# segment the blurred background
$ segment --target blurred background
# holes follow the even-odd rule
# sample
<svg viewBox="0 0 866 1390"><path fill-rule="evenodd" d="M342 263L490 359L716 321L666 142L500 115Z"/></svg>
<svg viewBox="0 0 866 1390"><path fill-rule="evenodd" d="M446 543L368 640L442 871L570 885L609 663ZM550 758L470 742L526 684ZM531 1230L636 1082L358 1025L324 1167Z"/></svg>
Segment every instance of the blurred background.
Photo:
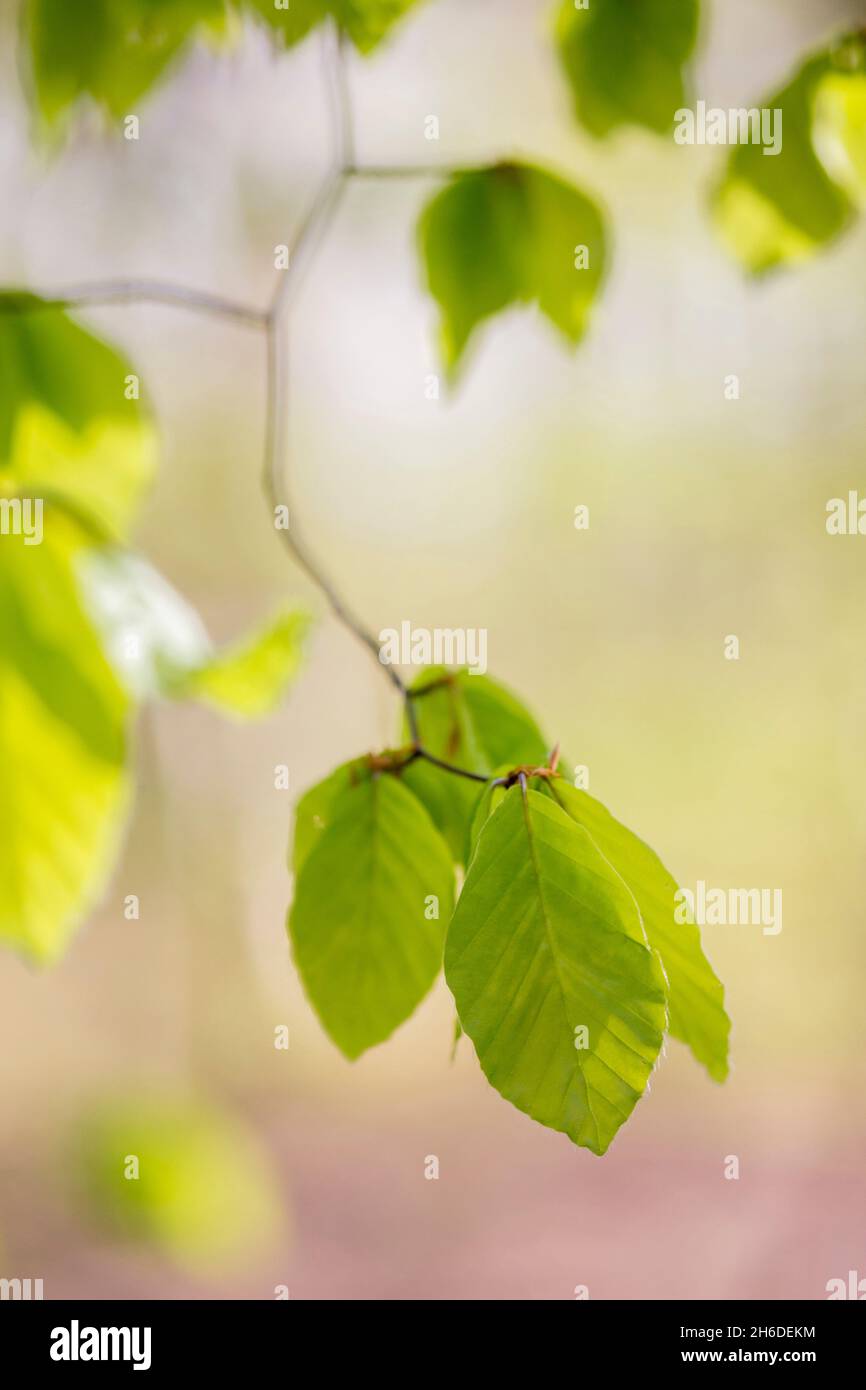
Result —
<svg viewBox="0 0 866 1390"><path fill-rule="evenodd" d="M751 926L705 927L705 948L727 988L735 1070L718 1089L677 1043L670 1043L647 1096L603 1160L523 1117L489 1088L465 1039L450 1060L454 1010L443 982L390 1042L350 1065L327 1040L305 1000L290 961L283 921L292 890L285 858L296 797L343 759L392 740L399 713L387 682L284 557L259 489L264 413L264 344L257 332L160 307L109 307L81 318L131 354L158 414L164 460L137 542L226 639L294 595L321 613L308 666L281 713L264 724L237 728L198 708L152 707L137 728L138 794L121 860L103 901L59 967L44 973L0 956L0 1272L43 1279L46 1298L272 1298L278 1285L299 1299L568 1299L584 1284L593 1298L824 1298L827 1279L866 1271L866 1012L864 1008L864 566L858 539L826 535L826 501L863 486L866 226L804 267L752 284L726 255L708 222L707 193L726 153L629 131L598 144L576 127L550 40L550 5L529 0L431 0L370 60L349 60L360 159L373 162L468 164L516 154L558 169L607 207L614 239L613 266L586 343L572 356L534 312L514 311L491 321L455 395L426 399L426 378L437 371L435 307L423 291L413 227L431 183L354 185L304 283L292 320L291 462L295 512L335 580L374 631L401 624L488 628L490 672L520 692L548 732L590 769L590 790L651 843L682 883L783 888L784 930L772 937ZM5 4L0 49L0 283L37 289L115 277L161 277L264 305L274 284L273 248L296 233L329 157L320 41L278 56L259 30L228 53L198 48L143 105L140 141L108 137L85 119L59 156L36 151L15 54L15 6ZM167 1096L218 1111L253 1144L263 1206L230 1257L111 1236L91 1219L72 1158L92 1105ZM696 95L723 108L752 104L837 27L863 17L862 3L725 0L705 17ZM209 1190L214 1149L207 1141L190 1159L190 1190ZM274 789L274 765L289 765L291 790ZM140 921L124 920L124 898L140 896ZM723 659L726 635L739 636L740 661ZM590 507L590 530L573 529L576 505ZM423 139L427 115L439 116L440 142ZM724 378L739 375L741 399L725 400ZM439 1157L439 1181L424 1179L426 1156ZM727 1156L739 1157L740 1180L725 1180ZM289 1027L289 1050L273 1047L277 1026ZM213 1219L237 1220L227 1200Z"/></svg>

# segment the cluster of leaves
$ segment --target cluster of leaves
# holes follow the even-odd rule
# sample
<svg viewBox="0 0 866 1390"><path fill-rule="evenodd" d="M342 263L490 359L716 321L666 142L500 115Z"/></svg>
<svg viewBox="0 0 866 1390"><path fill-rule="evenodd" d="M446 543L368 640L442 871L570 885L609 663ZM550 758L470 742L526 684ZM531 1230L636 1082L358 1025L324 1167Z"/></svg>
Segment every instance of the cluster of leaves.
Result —
<svg viewBox="0 0 866 1390"><path fill-rule="evenodd" d="M130 530L156 465L156 434L146 410L125 385L135 378L126 359L74 322L61 305L24 294L0 293L0 503L14 520L16 506L44 504L42 543L29 545L24 532L4 534L0 546L0 754L4 832L0 840L0 939L39 963L56 960L104 884L118 844L130 790L130 729L136 707L145 697L196 698L239 718L268 711L276 704L298 666L305 619L295 612L283 611L262 632L225 651L215 651L195 611L146 562L129 551Z"/></svg>
<svg viewBox="0 0 866 1390"><path fill-rule="evenodd" d="M297 885L288 921L295 961L311 1002L331 1039L352 1060L390 1036L428 993L443 963L462 1029L471 1039L492 1086L522 1111L602 1155L646 1088L667 1031L684 1042L718 1082L727 1075L729 1026L721 986L702 950L697 927L674 921L676 884L652 850L610 815L603 805L550 767L544 738L526 707L493 680L468 673L439 671L426 675L411 691L421 745L429 753L488 779L482 783L447 774L417 752L417 743L344 764L305 794L297 806L292 862ZM456 872L465 867L463 886L455 905Z"/></svg>

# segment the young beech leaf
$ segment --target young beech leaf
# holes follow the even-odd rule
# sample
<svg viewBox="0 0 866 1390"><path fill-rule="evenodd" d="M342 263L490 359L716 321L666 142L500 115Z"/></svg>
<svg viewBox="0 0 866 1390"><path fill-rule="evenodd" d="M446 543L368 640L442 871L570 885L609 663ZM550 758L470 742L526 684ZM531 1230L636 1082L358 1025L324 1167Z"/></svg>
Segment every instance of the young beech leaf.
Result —
<svg viewBox="0 0 866 1390"><path fill-rule="evenodd" d="M546 759L548 750L542 735L530 713L507 689L485 676L474 676L465 671L449 673L440 668L428 669L411 688L434 687L414 701L421 743L430 753L454 765L488 776L504 765L510 769L523 763L540 764ZM433 820L446 839L457 862L466 863L469 847L469 833L479 793L479 784L468 779L447 775L420 759L405 769L403 780L425 804Z"/></svg>
<svg viewBox="0 0 866 1390"><path fill-rule="evenodd" d="M371 774L368 760L360 758L341 765L324 779L308 789L298 801L295 810L291 865L296 880L308 855L331 820L334 806L338 801L341 792L370 778Z"/></svg>
<svg viewBox="0 0 866 1390"><path fill-rule="evenodd" d="M677 884L654 853L643 841L617 821L599 801L558 777L547 784L545 790L568 815L587 830L599 850L626 882L638 905L650 946L660 954L667 978L669 991L669 1024L672 1035L685 1043L714 1080L722 1082L727 1076L730 1021L724 1009L724 990L703 952L697 925L675 921Z"/></svg>
<svg viewBox="0 0 866 1390"><path fill-rule="evenodd" d="M225 0L87 0L87 4L75 5L66 0L26 0L25 31L29 47L33 91L41 116L50 127L81 97L88 96L118 121L131 111L200 28L220 31L224 22Z"/></svg>
<svg viewBox="0 0 866 1390"><path fill-rule="evenodd" d="M728 247L750 272L760 274L781 265L804 260L835 239L854 220L855 204L866 196L866 164L862 158L866 125L866 37L857 33L810 57L786 86L761 101L759 108L781 113L782 151L767 156L761 143L738 144L728 156L725 174L713 194L713 213L719 232Z"/></svg>
<svg viewBox="0 0 866 1390"><path fill-rule="evenodd" d="M453 905L454 875L447 847L421 804L394 775L381 773L342 788L330 806L329 819L302 863L288 924L295 960L308 996L328 1034L350 1060L390 1036L428 992L441 966L443 934Z"/></svg>
<svg viewBox="0 0 866 1390"><path fill-rule="evenodd" d="M138 399L127 399L127 386L133 370L120 354L70 320L61 308L24 293L0 293L0 493L20 490L38 498L58 500L103 535L124 539L156 467L156 434Z"/></svg>
<svg viewBox="0 0 866 1390"><path fill-rule="evenodd" d="M526 164L502 163L492 167L458 173L426 207L419 222L419 241L429 287L441 310L441 343L446 368L453 379L471 337L479 324L512 304L533 301L573 346L582 339L605 268L607 251L603 219L597 207L578 189L544 170Z"/></svg>
<svg viewBox="0 0 866 1390"><path fill-rule="evenodd" d="M675 113L686 101L685 67L692 55L698 34L699 0L592 0L588 7L577 8L572 0L562 0L557 21L557 40L561 60L572 94L577 118L592 135L604 136L620 125L635 124L663 134L672 128Z"/></svg>
<svg viewBox="0 0 866 1390"><path fill-rule="evenodd" d="M665 982L659 961L646 944L635 900L585 831L548 798L515 785L506 794L483 829L446 940L445 971L464 1031L473 1040L481 1066L493 1086L520 1110L602 1155L644 1091L662 1043L666 1023Z"/></svg>
<svg viewBox="0 0 866 1390"><path fill-rule="evenodd" d="M77 926L94 904L111 866L128 801L129 781L126 766L126 729L129 703L106 660L79 600L74 563L88 538L56 508L46 509L44 542L31 548L15 535L0 539L0 896L0 939L42 964L59 958Z"/></svg>

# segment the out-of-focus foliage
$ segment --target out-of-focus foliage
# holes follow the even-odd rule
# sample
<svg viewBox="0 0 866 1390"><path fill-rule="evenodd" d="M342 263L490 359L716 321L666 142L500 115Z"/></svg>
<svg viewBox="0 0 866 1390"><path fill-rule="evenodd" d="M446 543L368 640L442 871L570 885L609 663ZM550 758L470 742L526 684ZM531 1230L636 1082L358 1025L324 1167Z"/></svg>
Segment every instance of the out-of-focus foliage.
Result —
<svg viewBox="0 0 866 1390"><path fill-rule="evenodd" d="M214 649L197 615L151 567L124 549L138 507L155 469L155 433L149 417L128 387L135 374L124 357L71 320L61 306L13 291L0 295L0 681L0 801L5 829L0 846L0 938L37 962L52 962L61 954L107 878L120 837L128 799L127 728L138 700L155 695L195 699L243 719L271 712L298 670L307 618L285 610L260 631L222 652Z"/></svg>
<svg viewBox="0 0 866 1390"><path fill-rule="evenodd" d="M0 845L0 937L39 963L55 960L92 904L111 865L127 802L126 733L129 701L108 662L81 601L76 570L88 548L108 535L123 537L154 466L154 432L139 403L124 396L129 364L118 354L72 322L60 309L24 295L0 295L0 504L6 511L0 545L0 736L4 833ZM31 536L20 524L30 514Z"/></svg>
<svg viewBox="0 0 866 1390"><path fill-rule="evenodd" d="M441 310L441 345L447 371L453 380L473 333L483 321L515 303L534 302L572 345L578 343L586 330L590 312L607 263L605 226L597 206L579 190L544 170L525 164L504 163L458 174L428 203L419 223L419 239L429 287Z"/></svg>
<svg viewBox="0 0 866 1390"><path fill-rule="evenodd" d="M81 918L90 910L112 863L127 803L128 777L125 766L128 701L109 666L79 600L74 567L88 540L74 521L55 508L47 510L43 543L26 547L21 537L0 536L0 821L0 939L41 964L60 956Z"/></svg>
<svg viewBox="0 0 866 1390"><path fill-rule="evenodd" d="M272 0L233 0L250 8L274 30L282 42L290 46L300 41L317 26L328 19L333 19L361 53L369 53L388 35L391 29L420 0L290 0L289 4L277 7Z"/></svg>
<svg viewBox="0 0 866 1390"><path fill-rule="evenodd" d="M34 97L43 120L51 127L86 95L116 121L135 111L135 106L198 32L221 32L225 22L225 0L87 0L83 5L61 0L25 0L24 16Z"/></svg>
<svg viewBox="0 0 866 1390"><path fill-rule="evenodd" d="M700 0L592 0L584 8L577 8L573 0L563 0L557 15L556 33L559 55L570 86L577 118L592 135L605 136L622 125L639 125L662 134L672 128L675 111L687 102L688 66L698 37Z"/></svg>
<svg viewBox="0 0 866 1390"><path fill-rule="evenodd" d="M23 22L32 97L44 126L50 130L60 128L81 99L88 98L114 122L136 112L137 105L197 38L229 39L239 31L239 18L245 15L265 24L281 45L293 46L326 21L333 21L362 54L372 52L390 32L392 28L419 0L110 0L89 0L78 4L65 0L23 0Z"/></svg>
<svg viewBox="0 0 866 1390"><path fill-rule="evenodd" d="M747 269L756 273L806 259L838 237L849 226L866 194L866 37L860 31L809 57L789 83L756 104L761 108L782 111L782 149L777 155L767 155L760 144L740 144L731 152L723 178L713 196L714 219L725 242Z"/></svg>
<svg viewBox="0 0 866 1390"><path fill-rule="evenodd" d="M271 712L282 699L299 668L310 619L296 609L282 611L259 630L222 649L215 649L196 610L149 563L131 552L105 548L86 557L81 574L84 596L112 663L129 691L138 698L161 696L173 699L195 699L221 712L243 718L261 717Z"/></svg>
<svg viewBox="0 0 866 1390"><path fill-rule="evenodd" d="M156 461L156 433L139 400L127 397L126 385L133 369L120 354L72 321L59 305L52 305L30 294L0 293L0 492L22 491L34 497L53 498L77 513L99 533L122 541L128 536L133 517L154 474Z"/></svg>
<svg viewBox="0 0 866 1390"><path fill-rule="evenodd" d="M266 1251L283 1233L283 1204L270 1163L255 1135L246 1127L240 1117L190 1099L166 1100L143 1096L105 1105L82 1124L76 1155L76 1171L96 1221L119 1239L149 1244L193 1274L216 1277L239 1262L251 1261Z"/></svg>

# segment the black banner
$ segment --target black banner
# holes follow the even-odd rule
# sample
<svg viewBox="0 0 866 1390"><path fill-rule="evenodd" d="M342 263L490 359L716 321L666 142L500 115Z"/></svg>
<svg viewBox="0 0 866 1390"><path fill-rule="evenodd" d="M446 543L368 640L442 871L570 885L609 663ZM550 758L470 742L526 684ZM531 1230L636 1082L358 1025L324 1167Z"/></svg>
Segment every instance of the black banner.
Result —
<svg viewBox="0 0 866 1390"><path fill-rule="evenodd" d="M310 1335L320 1316L349 1334L358 1316L344 1307L329 1314L316 1313L315 1305L300 1300L257 1302L0 1302L0 1345L5 1373L14 1365L20 1378L33 1371L58 1377L131 1374L156 1380L179 1371L212 1372L225 1376L273 1367L286 1375L301 1373L312 1349L299 1339ZM801 1367L822 1373L857 1364L865 1326L860 1311L832 1300L817 1302L573 1302L556 1327L573 1336L571 1359L576 1374L601 1360L603 1371L613 1377L626 1368L697 1371L713 1366L775 1369ZM424 1372L430 1374L430 1344L442 1348L443 1368L453 1367L455 1348L439 1327L436 1338L425 1340ZM335 1347L343 1346L355 1365L364 1344L356 1334L327 1341L327 1362L332 1374ZM503 1340L485 1335L483 1356L494 1362L514 1352L515 1329ZM367 1307L361 1337L378 1316Z"/></svg>

